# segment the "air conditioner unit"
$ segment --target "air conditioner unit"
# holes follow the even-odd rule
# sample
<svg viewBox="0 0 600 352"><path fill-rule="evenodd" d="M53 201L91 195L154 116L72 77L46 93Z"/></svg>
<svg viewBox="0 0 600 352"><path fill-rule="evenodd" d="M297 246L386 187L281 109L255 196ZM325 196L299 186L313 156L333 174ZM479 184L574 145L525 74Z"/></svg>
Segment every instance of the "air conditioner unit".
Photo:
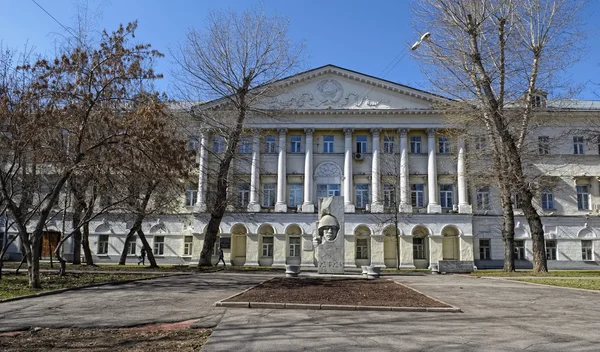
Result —
<svg viewBox="0 0 600 352"><path fill-rule="evenodd" d="M364 158L364 157L363 153L355 153L354 155L354 159L357 160L363 160Z"/></svg>

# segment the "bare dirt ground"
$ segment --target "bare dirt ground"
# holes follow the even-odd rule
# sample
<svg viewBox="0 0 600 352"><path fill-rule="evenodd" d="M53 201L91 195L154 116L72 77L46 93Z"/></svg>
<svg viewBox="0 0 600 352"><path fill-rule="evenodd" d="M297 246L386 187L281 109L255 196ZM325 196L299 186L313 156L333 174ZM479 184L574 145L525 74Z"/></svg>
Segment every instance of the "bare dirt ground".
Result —
<svg viewBox="0 0 600 352"><path fill-rule="evenodd" d="M287 303L322 304L345 305L375 306L412 307L449 307L449 306L417 292L407 287L389 280L340 279L334 278L323 279L319 278L296 278L292 279L274 278L251 289L242 294L226 300L232 302L264 302Z"/></svg>

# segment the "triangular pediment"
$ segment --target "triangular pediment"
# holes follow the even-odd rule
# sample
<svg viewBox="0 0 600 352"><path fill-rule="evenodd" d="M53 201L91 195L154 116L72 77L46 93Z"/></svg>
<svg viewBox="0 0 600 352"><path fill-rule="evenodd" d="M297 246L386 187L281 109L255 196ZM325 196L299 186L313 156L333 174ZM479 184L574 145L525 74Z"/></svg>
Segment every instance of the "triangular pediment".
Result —
<svg viewBox="0 0 600 352"><path fill-rule="evenodd" d="M323 67L295 75L278 82L279 88L273 96L265 97L258 107L265 109L323 110L430 110L435 102L443 102L448 100L440 96L398 84L331 65Z"/></svg>

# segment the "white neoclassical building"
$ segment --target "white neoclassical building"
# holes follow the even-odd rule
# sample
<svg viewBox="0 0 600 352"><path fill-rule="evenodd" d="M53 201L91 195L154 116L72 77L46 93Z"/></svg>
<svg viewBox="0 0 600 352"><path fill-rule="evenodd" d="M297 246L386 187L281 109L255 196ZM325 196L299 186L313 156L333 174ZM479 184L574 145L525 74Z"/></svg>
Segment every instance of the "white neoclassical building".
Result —
<svg viewBox="0 0 600 352"><path fill-rule="evenodd" d="M326 196L343 196L345 201L345 266L352 267L369 264L382 267L427 268L441 260L471 261L479 268L502 268L503 244L500 232L501 211L498 193L493 185L470 180L465 154L466 144L451 138L444 118L432 106L445 98L430 93L327 64L278 82L284 89L280 95L263 100L261 108L286 111L274 117L251 118L246 122L247 132L241 139L232 177L231 193L235 200L221 223L218 243L224 248L226 262L237 265L256 266L315 265L312 237L317 217L318 198ZM575 101L562 104L563 119L539 128L529 137L537 147L532 149L537 155L529 167L542 174L538 200L546 235L546 251L550 268L596 268L600 262L600 140L584 132L591 120L599 120L600 102ZM197 263L208 221L207 205L214 179L209 170L224 147L224 139L216 133L194 125L191 147L197 148L198 183L188 185L180 213L149 217L143 226L159 262L177 264ZM107 216L92 225L91 246L99 262L116 262L123 247L128 224L125 219ZM517 268L531 267L531 242L527 222L517 208L516 243ZM140 252L139 240L127 250L133 256Z"/></svg>

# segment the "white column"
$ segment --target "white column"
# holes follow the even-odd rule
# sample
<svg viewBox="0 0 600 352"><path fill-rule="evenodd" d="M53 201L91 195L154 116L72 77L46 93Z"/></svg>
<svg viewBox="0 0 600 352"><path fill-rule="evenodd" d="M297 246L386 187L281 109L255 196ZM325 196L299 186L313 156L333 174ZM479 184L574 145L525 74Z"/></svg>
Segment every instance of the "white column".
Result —
<svg viewBox="0 0 600 352"><path fill-rule="evenodd" d="M435 129L427 129L428 137L428 200L427 213L441 213L441 206L438 202L437 191L438 185L437 180L436 157Z"/></svg>
<svg viewBox="0 0 600 352"><path fill-rule="evenodd" d="M408 151L408 146L407 137L408 129L399 129L400 139L400 201L399 212L406 213L412 213L412 207L409 196L410 195L409 178Z"/></svg>
<svg viewBox="0 0 600 352"><path fill-rule="evenodd" d="M458 153L457 170L458 192L458 209L459 213L463 213L467 214L472 212L471 206L467 203L467 192L465 172L466 172L465 166L465 162L464 141L461 139L459 139L458 144Z"/></svg>
<svg viewBox="0 0 600 352"><path fill-rule="evenodd" d="M198 188L197 202L195 206L197 212L207 212L206 195L206 189L208 161L208 139L209 135L208 131L204 130L201 133L201 137L199 150L200 156L199 165Z"/></svg>
<svg viewBox="0 0 600 352"><path fill-rule="evenodd" d="M287 204L285 200L286 182L286 172L286 139L287 129L278 129L279 135L279 144L278 167L277 192L277 201L275 205L275 212L287 212Z"/></svg>
<svg viewBox="0 0 600 352"><path fill-rule="evenodd" d="M374 128L371 129L372 137L372 162L371 185L371 212L376 213L383 213L384 209L383 204L380 199L380 184L381 180L380 169L380 164L379 151L380 147L379 142L379 136L381 129Z"/></svg>
<svg viewBox="0 0 600 352"><path fill-rule="evenodd" d="M260 129L253 129L252 157L251 164L251 171L250 198L249 203L247 208L248 212L260 212L261 208L259 201L260 177L260 145L259 141L260 135Z"/></svg>
<svg viewBox="0 0 600 352"><path fill-rule="evenodd" d="M308 128L305 129L306 141L305 158L304 181L304 200L302 206L302 212L310 213L314 213L315 207L313 201L313 137L314 129Z"/></svg>
<svg viewBox="0 0 600 352"><path fill-rule="evenodd" d="M345 150L344 173L344 207L346 213L355 213L355 205L353 204L352 197L353 178L352 171L353 160L352 149L352 137L353 129L349 128L344 129L345 139Z"/></svg>

